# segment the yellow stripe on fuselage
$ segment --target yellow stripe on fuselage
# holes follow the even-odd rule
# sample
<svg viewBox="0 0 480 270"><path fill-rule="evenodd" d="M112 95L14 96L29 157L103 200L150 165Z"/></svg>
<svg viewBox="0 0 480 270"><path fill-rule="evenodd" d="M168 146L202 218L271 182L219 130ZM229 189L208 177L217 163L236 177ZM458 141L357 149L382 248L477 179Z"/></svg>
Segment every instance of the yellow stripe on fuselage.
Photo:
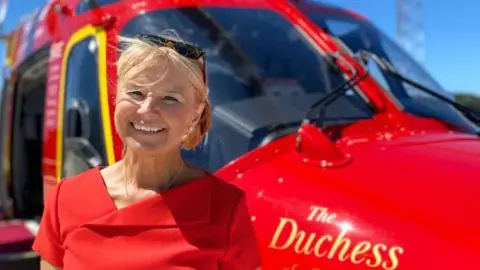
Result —
<svg viewBox="0 0 480 270"><path fill-rule="evenodd" d="M109 109L108 94L106 55L107 41L106 33L103 29L89 25L87 25L74 33L66 45L62 61L62 65L60 85L58 100L59 104L58 109L57 137L56 146L56 157L57 181L61 181L63 166L63 135L64 129L63 125L64 117L65 91L67 68L69 57L72 49L77 43L90 36L96 37L98 44L98 70L99 92L100 107L101 113L107 162L108 165L112 165L115 161Z"/></svg>

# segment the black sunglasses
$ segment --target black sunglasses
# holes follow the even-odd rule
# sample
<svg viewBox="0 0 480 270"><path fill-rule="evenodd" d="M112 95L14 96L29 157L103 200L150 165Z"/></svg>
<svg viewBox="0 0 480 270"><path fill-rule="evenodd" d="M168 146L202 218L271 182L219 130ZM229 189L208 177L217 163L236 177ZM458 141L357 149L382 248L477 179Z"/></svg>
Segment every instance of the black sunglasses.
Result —
<svg viewBox="0 0 480 270"><path fill-rule="evenodd" d="M186 43L169 39L155 35L149 34L139 34L134 37L152 43L158 46L165 46L170 48L174 50L181 55L187 58L197 60L204 56L205 52L202 49L191 44ZM202 74L204 83L207 83L206 79L205 64L205 59L203 59Z"/></svg>
<svg viewBox="0 0 480 270"><path fill-rule="evenodd" d="M135 37L147 41L159 46L165 46L174 49L176 52L185 57L197 60L206 54L202 49L191 44L173 40L158 36L149 34L140 34Z"/></svg>

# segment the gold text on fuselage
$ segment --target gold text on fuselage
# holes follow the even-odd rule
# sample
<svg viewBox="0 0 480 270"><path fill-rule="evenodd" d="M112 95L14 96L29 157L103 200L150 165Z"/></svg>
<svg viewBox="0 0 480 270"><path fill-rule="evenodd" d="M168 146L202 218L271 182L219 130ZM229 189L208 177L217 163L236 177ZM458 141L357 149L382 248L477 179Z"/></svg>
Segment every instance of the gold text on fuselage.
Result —
<svg viewBox="0 0 480 270"><path fill-rule="evenodd" d="M331 233L331 228L328 228L329 233L317 234L321 229L314 232L309 232L302 229L298 221L292 218L280 217L276 228L268 247L273 249L282 250L293 249L294 253L311 256L321 259L339 260L346 263L359 264L364 264L369 267L390 270L398 269L399 263L399 257L405 250L399 246L392 246L390 247L385 244L368 241L353 242L347 235L350 230L348 226L338 226L338 233ZM322 224L344 224L337 220L337 213L329 213L328 208L319 206L311 206L309 214L306 218L306 221Z"/></svg>

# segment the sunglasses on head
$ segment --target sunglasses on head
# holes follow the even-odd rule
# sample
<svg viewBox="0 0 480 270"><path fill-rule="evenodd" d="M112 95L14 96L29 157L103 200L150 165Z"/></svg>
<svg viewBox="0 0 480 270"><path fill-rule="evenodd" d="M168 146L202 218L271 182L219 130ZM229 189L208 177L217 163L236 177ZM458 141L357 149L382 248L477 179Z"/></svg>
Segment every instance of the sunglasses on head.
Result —
<svg viewBox="0 0 480 270"><path fill-rule="evenodd" d="M181 55L187 58L197 60L204 56L205 52L202 49L191 44L186 43L169 39L155 35L147 34L140 34L135 37L137 38L151 43L152 43L158 46L162 46L168 47L174 50ZM206 84L205 63L205 58L203 62L202 71L203 80Z"/></svg>
<svg viewBox="0 0 480 270"><path fill-rule="evenodd" d="M182 56L196 60L200 59L205 53L202 49L197 47L193 45L178 41L173 40L158 36L149 34L140 34L135 37L147 41L159 46L163 46L168 47L174 50Z"/></svg>

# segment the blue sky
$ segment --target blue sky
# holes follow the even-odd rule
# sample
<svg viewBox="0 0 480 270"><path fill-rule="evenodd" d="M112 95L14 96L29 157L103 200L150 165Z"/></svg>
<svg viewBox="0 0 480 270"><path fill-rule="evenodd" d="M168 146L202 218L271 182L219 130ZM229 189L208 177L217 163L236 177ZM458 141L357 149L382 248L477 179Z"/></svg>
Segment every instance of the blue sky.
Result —
<svg viewBox="0 0 480 270"><path fill-rule="evenodd" d="M440 83L445 89L455 92L468 92L480 95L480 83L477 79L480 75L480 68L475 67L480 61L480 30L476 26L480 25L480 17L478 12L480 8L480 0L462 0L453 5L453 1L441 0L423 0L424 11L425 53L424 66ZM323 0L330 3L354 10L368 18L389 36L395 37L396 27L396 0ZM9 30L15 26L21 16L31 11L36 7L43 4L46 0L9 0L9 8L4 29ZM3 64L4 46L0 45L0 58Z"/></svg>
<svg viewBox="0 0 480 270"><path fill-rule="evenodd" d="M458 0L456 4L448 0L423 0L423 6L424 12L423 16L425 39L425 57L424 66L443 87L449 91L474 93L480 95L480 68L476 66L480 61L480 27L480 18L479 14L480 6L480 0ZM365 16L387 34L392 37L396 37L396 0L329 0L324 2L331 3L354 10Z"/></svg>

